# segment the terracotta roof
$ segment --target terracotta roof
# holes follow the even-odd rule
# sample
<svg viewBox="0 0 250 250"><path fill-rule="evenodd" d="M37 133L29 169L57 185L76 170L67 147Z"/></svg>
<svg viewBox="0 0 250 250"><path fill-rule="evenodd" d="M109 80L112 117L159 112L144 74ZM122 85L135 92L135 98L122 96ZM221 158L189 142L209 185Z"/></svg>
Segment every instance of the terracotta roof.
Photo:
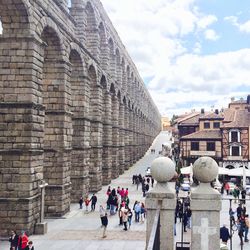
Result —
<svg viewBox="0 0 250 250"><path fill-rule="evenodd" d="M201 113L197 112L190 112L192 113L184 114L182 115L177 118L176 121L178 124L188 119L198 115L199 114Z"/></svg>
<svg viewBox="0 0 250 250"><path fill-rule="evenodd" d="M223 114L224 112L224 122L230 122L234 120L235 113L235 109L231 109L227 108L228 109L224 109Z"/></svg>
<svg viewBox="0 0 250 250"><path fill-rule="evenodd" d="M245 127L249 127L250 125L250 112L247 111L249 110L235 110L235 114L234 119L233 121L229 123L225 123L222 127L235 128Z"/></svg>
<svg viewBox="0 0 250 250"><path fill-rule="evenodd" d="M222 138L220 130L200 130L202 131L198 131L194 133L181 137L181 141L183 139L220 139Z"/></svg>
<svg viewBox="0 0 250 250"><path fill-rule="evenodd" d="M210 113L204 116L200 117L200 120L214 119L218 120L222 120L224 117L222 113L217 114L213 112Z"/></svg>
<svg viewBox="0 0 250 250"><path fill-rule="evenodd" d="M198 127L199 123L199 119L201 115L200 113L198 114L197 114L191 117L189 117L185 119L184 119L181 121L179 123L180 126L193 125L197 125Z"/></svg>

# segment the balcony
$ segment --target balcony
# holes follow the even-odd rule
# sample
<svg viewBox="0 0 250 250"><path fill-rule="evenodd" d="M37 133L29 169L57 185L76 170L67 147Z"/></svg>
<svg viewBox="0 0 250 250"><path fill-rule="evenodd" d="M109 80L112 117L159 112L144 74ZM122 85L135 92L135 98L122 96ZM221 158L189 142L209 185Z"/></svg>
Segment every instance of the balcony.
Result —
<svg viewBox="0 0 250 250"><path fill-rule="evenodd" d="M190 156L218 156L215 151L190 151Z"/></svg>

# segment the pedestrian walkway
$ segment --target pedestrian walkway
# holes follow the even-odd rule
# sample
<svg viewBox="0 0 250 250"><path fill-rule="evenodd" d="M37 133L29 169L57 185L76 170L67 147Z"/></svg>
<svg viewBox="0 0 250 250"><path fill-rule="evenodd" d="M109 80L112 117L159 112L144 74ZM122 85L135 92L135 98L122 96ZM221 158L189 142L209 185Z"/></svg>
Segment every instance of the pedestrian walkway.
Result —
<svg viewBox="0 0 250 250"><path fill-rule="evenodd" d="M117 214L108 217L109 221L107 232L107 238L102 239L102 231L98 208L100 204L106 206L107 197L106 192L109 185L103 186L102 190L97 193L98 201L96 207L96 211L87 213L83 210L79 210L79 204L72 204L70 212L61 219L52 219L46 220L48 223L48 234L44 235L34 235L30 237L34 242L35 250L60 250L62 249L73 250L77 249L82 250L145 250L146 240L146 222L135 223L133 218L133 222L130 230L124 231L122 226L119 226L119 219ZM129 189L130 206L131 209L136 199L144 203L145 199L142 194L141 185L137 191L136 185L132 185L132 175L141 173L144 177L147 168L151 166L152 161L159 156L158 153L161 149L162 144L170 141L170 135L166 132L161 132L154 141L151 147L146 153L144 157L135 164L121 176L111 182L110 186L116 188L119 186ZM226 224L229 226L229 215L228 217L229 204L229 200L223 200L222 204L221 219L221 225ZM182 224L178 221L176 227L177 235L174 240L180 243L181 239ZM233 250L241 249L236 231L233 236ZM191 231L189 228L183 236L183 240L189 242L191 238ZM0 250L9 250L9 242L0 242ZM246 203L247 212L250 213L250 201ZM250 243L245 243L244 249L250 249ZM187 194L181 191L179 196L184 196ZM155 154L151 154L151 149L155 149ZM235 211L237 204L233 203L233 208ZM224 195L223 198L231 198L233 197ZM174 183L169 184L174 187Z"/></svg>
<svg viewBox="0 0 250 250"><path fill-rule="evenodd" d="M134 222L134 214L132 225L130 230L124 231L122 226L119 226L119 219L117 214L108 217L109 223L107 229L107 238L103 239L102 236L102 231L99 213L99 205L106 207L106 203L107 197L106 192L109 185L102 187L102 190L97 193L98 201L96 205L96 211L87 213L85 211L85 206L81 211L79 208L79 204L71 204L71 211L61 219L52 219L46 220L48 223L48 233L42 236L38 235L34 235L29 238L34 241L35 249L38 250L60 250L62 249L73 250L77 249L82 250L126 250L141 250L145 249L146 233L146 221L137 223ZM137 191L136 185L132 185L132 176L139 173L144 176L148 167L150 167L153 160L157 157L163 143L168 142L170 138L170 134L162 131L154 141L150 149L146 152L145 156L141 159L122 175L111 182L110 186L116 188L119 186L129 189L130 208L133 208L133 204L137 200L145 203L145 199L142 194L141 185ZM9 249L9 245L7 242L3 242L4 248L1 247L1 241L0 244L0 249ZM151 154L151 148L155 149L155 154Z"/></svg>

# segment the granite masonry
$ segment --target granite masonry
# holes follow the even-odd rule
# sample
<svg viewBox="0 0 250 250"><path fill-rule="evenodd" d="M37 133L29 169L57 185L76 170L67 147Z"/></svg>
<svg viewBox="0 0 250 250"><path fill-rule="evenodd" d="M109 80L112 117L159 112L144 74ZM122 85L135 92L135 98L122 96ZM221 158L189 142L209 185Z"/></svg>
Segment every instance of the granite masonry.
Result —
<svg viewBox="0 0 250 250"><path fill-rule="evenodd" d="M60 217L69 211L71 202L76 202L82 194L99 190L103 184L107 184L126 170L144 154L161 128L160 115L133 63L99 0L71 0L71 7L68 8L67 0L0 0L0 19L3 29L0 39L0 236L7 235L11 229L26 230L30 233L34 232L36 224L40 222L41 207L41 183L46 182L44 202L45 217Z"/></svg>

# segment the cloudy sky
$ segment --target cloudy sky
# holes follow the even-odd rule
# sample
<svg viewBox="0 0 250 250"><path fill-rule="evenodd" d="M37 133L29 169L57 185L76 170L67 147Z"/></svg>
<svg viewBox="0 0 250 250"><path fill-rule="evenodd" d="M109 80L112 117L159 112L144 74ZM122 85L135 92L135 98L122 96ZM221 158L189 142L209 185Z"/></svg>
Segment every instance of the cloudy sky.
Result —
<svg viewBox="0 0 250 250"><path fill-rule="evenodd" d="M199 110L203 108L207 109L226 107L231 97L244 98L250 93L250 9L249 0L159 0L101 0L109 16L137 67L162 115L168 115L179 114L194 109Z"/></svg>

